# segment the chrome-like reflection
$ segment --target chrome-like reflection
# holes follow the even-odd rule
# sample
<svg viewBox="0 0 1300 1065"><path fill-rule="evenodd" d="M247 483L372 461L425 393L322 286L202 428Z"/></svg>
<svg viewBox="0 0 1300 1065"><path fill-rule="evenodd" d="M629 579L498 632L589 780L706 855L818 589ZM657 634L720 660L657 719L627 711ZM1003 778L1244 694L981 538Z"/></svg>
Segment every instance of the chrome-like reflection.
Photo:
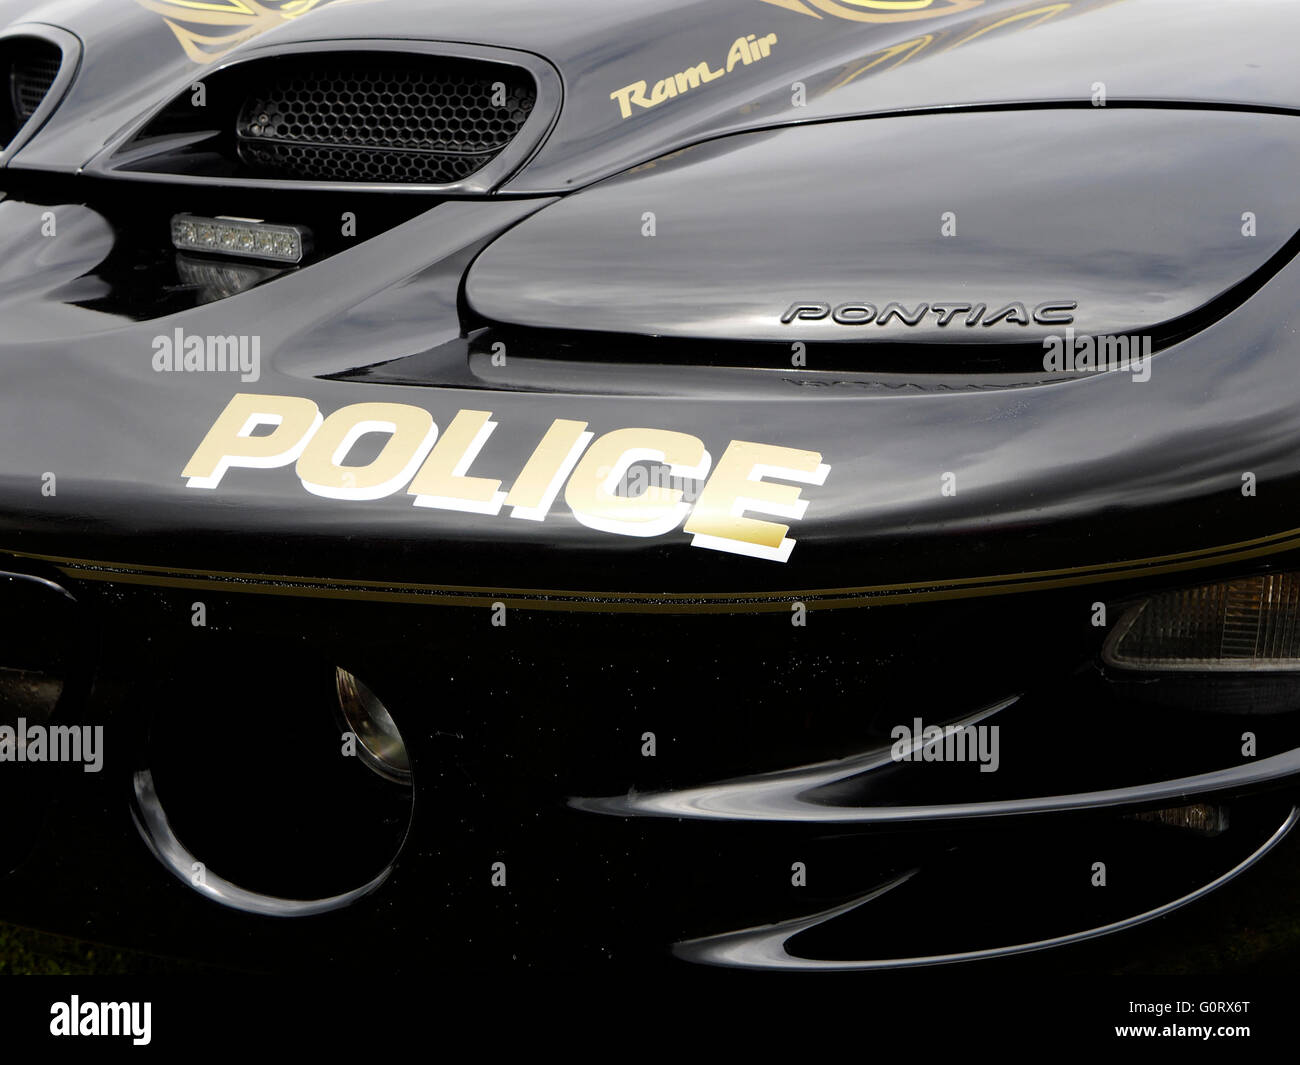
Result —
<svg viewBox="0 0 1300 1065"><path fill-rule="evenodd" d="M781 770L685 790L598 798L573 798L569 804L576 809L618 816L652 816L731 820L822 821L872 820L862 809L838 807L816 801L816 791L896 764L891 744L853 757L787 770ZM998 701L948 725L963 728L974 726L1017 703L1019 695ZM912 756L943 740L924 742L918 734L904 748Z"/></svg>
<svg viewBox="0 0 1300 1065"><path fill-rule="evenodd" d="M286 899L245 890L207 869L176 837L156 792L151 771L135 772L132 817L139 832L151 851L169 872L198 893L223 906L248 913L279 917L309 916L341 909L378 889L387 879L391 871L391 865L364 885L343 894L312 900Z"/></svg>
<svg viewBox="0 0 1300 1065"><path fill-rule="evenodd" d="M884 959L848 960L809 959L790 953L788 945L797 935L849 912L897 888L915 875L915 869L848 903L814 915L785 922L681 942L673 947L675 955L689 962L726 967L775 970L855 971L906 968L979 960L1038 951L1068 945L1122 931L1166 915L1205 896L1244 872L1287 836L1300 818L1300 808L1293 807L1286 819L1268 839L1246 859L1206 885L1161 906L1106 925L1056 937L1007 946L950 954Z"/></svg>
<svg viewBox="0 0 1300 1065"><path fill-rule="evenodd" d="M985 801L914 806L844 806L818 800L819 790L895 764L888 747L851 758L674 791L569 800L570 807L589 812L622 817L662 817L733 821L799 822L829 824L872 824L944 821L1123 807L1158 802L1180 803L1187 798L1265 784L1300 774L1300 748L1246 764L1175 779L1097 791ZM972 726L1017 702L1015 696L951 724ZM929 744L913 743L913 753Z"/></svg>

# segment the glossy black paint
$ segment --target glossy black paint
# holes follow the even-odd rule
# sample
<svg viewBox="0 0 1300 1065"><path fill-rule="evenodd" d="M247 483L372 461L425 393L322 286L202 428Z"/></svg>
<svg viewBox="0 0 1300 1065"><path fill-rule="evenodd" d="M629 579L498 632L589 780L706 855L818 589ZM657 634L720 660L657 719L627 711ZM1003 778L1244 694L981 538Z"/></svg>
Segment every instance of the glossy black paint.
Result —
<svg viewBox="0 0 1300 1065"><path fill-rule="evenodd" d="M1228 871L1282 823L1287 794L1210 796L1228 807L1231 831L1208 837L1134 819L1135 809L943 823L909 831L829 824L704 823L592 816L569 805L578 796L690 786L718 773L776 769L887 743L891 726L916 714L957 716L1016 685L1027 697L1001 721L1003 770L988 777L970 765L899 765L858 793L882 801L941 801L1135 781L1219 765L1247 726L1261 736L1261 757L1296 744L1296 715L1211 714L1185 705L1142 713L1086 662L1103 635L1086 624L1086 599L1117 590L1069 591L1006 602L907 607L905 644L894 611L850 611L815 617L812 628L792 631L782 618L589 618L517 611L485 648L482 627L463 611L204 592L213 626L188 626L193 592L66 581L97 628L94 695L63 704L59 721L104 723L110 747L101 775L66 767L29 767L50 780L54 800L34 843L0 889L6 919L163 955L257 971L368 969L389 974L441 966L658 972L678 941L811 914L867 893L885 879L919 868L907 888L797 945L810 956L852 959L995 947L1082 930L1168 902ZM373 681L405 735L414 768L414 822L382 890L343 911L300 920L271 920L218 908L160 868L138 840L127 810L132 772L150 767L178 832L217 875L236 877L246 888L311 893L362 882L393 835L366 806L283 794L285 780L362 769L328 761L337 726L319 697L336 661ZM1244 917L1287 912L1300 856L1293 839L1264 862L1250 886L1232 883L1195 908L1092 949L1080 943L1037 963L1050 971L1098 971L1184 957L1193 942L1234 968L1259 963L1257 952L1232 934ZM1079 854L1106 853L1115 886L1100 899L1079 872ZM978 917L943 927L925 919L940 898L964 901ZM800 859L812 871L807 890L790 886L790 863ZM508 891L489 886L495 861L508 866ZM647 727L660 737L656 759L639 753ZM1296 949L1283 928L1271 947Z"/></svg>
<svg viewBox="0 0 1300 1065"><path fill-rule="evenodd" d="M1288 447L1299 407L1291 394L1295 267L1286 267L1220 321L1158 355L1147 383L1116 373L1009 390L956 382L819 371L816 342L806 372L761 363L755 373L699 370L642 371L629 395L616 349L559 383L534 387L511 369L455 360L417 378L421 387L384 387L320 378L434 349L476 324L455 301L466 249L547 204L449 204L293 275L186 314L137 325L81 310L28 269L9 283L10 305L25 323L6 343L1 506L10 549L113 561L483 586L665 591L830 589L1117 562L1244 541L1300 526L1282 488L1295 472ZM900 154L913 136L937 161L971 158L980 204L1002 222L1001 233L961 212L977 250L969 283L1011 296L1073 297L1034 276L1052 267L1081 272L1108 311L1092 321L1123 327L1167 320L1248 275L1284 242L1295 208L1285 117L1174 111L1094 110L889 119L756 136L759 162L786 137L814 146L803 202L788 164L769 197L751 181L753 222L709 264L665 262L669 282L684 270L726 276L750 243L773 264L792 243L774 217L787 210L809 226L827 146L841 135L849 152L867 152L881 137ZM373 397L428 406L442 425L462 406L493 410L500 426L475 468L508 481L554 418L586 420L595 433L642 424L702 435L716 455L733 438L819 451L833 470L825 485L803 490L811 503L787 567L693 549L680 532L648 541L591 533L557 505L544 525L414 509L404 497L350 505L307 496L287 471L234 471L214 496L186 490L178 472L231 394L244 389L309 396L326 411ZM75 167L88 158L67 137L111 139L116 124L159 88L150 75L98 57L138 39L164 58L176 41L144 11L126 22L69 19L86 42L84 68L63 106L13 165ZM158 375L150 369L151 340L180 326L192 334L228 334L232 322L256 323L267 369L255 386L206 375ZM1040 132L1054 117L1102 146L1150 127L1152 142L1172 146L1180 130L1203 171L1165 170L1169 210L1151 222L1157 253L1135 265L1113 217L1136 227L1135 203L1159 211L1147 156L1133 148L1060 161L1061 137ZM1055 220L1046 218L1050 187L1034 186L1043 244L1034 245L1032 223L1014 224L1026 196L1017 182L997 202L992 176L1008 149L1041 175L1078 175ZM536 267L515 281L524 308L570 274L569 290L591 273L564 261L544 270L532 249L510 240L482 264L497 271L513 246ZM631 204L694 169L692 153L589 194ZM647 307L615 307L607 280L569 325L650 329ZM341 3L280 27L249 45L261 48L304 31L357 33L356 11ZM1257 84L1282 93L1286 76L1268 58L1287 38L1285 17L1260 39ZM828 26L757 1L737 7L825 34L884 32L839 22ZM537 46L564 37L552 59L567 72L580 49L570 21L553 12ZM965 206L954 174L954 192L922 215L923 187L909 193L925 243L935 242L940 209ZM1260 237L1245 241L1227 177L1246 181L1242 211L1264 202ZM1091 8L1070 26L1139 15L1148 3ZM11 261L39 252L41 237L25 225L9 233ZM933 259L918 251L901 301L931 298L919 277ZM1244 503L1238 489L1244 469L1278 488ZM714 192L701 183L684 192L685 209L706 215ZM337 534L365 536L366 552L342 557L328 546ZM591 32L616 38L612 11L586 8ZM415 9L396 3L384 32L409 33ZM58 469L63 488L53 500L32 490L47 469ZM769 284L775 298L822 297L782 278ZM646 112L686 110L725 80ZM1240 89L1217 100L1276 105L1276 97ZM704 152L743 165L742 138ZM941 498L936 487L944 471L960 472L959 495ZM1231 165L1251 144L1265 153L1254 168ZM1015 128L1030 135L1010 150L992 132ZM860 284L837 279L825 298L860 293ZM1148 265L1155 287L1135 293L1131 277ZM510 44L541 17L491 35ZM947 54L959 57L999 37L989 32ZM552 208L560 222L585 209L582 199ZM241 537L255 536L260 564L250 568ZM1087 536L1100 511L1109 513L1107 537ZM716 5L690 5L695 18L721 19ZM664 238L671 259L673 203L666 204ZM1126 39L1136 62L1145 39L1135 29ZM1054 39L1049 22L1017 37ZM658 296L661 311L682 291L671 284ZM898 193L886 188L864 198L874 207ZM1145 200L1123 202L1124 187L1147 190ZM586 98L567 89L567 105L581 113ZM467 244L454 220L475 217ZM1106 250L1112 250L1118 279L1107 278ZM715 207L731 211L725 181ZM542 212L533 224L555 240ZM895 244L908 225L895 215ZM1050 152L1035 162L1038 139Z"/></svg>
<svg viewBox="0 0 1300 1065"><path fill-rule="evenodd" d="M1105 84L1109 101L1174 101L1295 109L1300 92L1292 42L1300 12L1265 0L1193 0L1173 6L1151 0L1075 0L1045 8L1028 0L994 0L957 12L936 3L937 16L876 23L811 17L762 0L674 0L648 8L580 0L538 6L529 0L493 0L431 7L422 0L393 0L355 5L334 0L298 19L266 18L231 56L303 41L380 36L515 48L545 56L563 77L565 106L559 125L528 168L505 187L519 195L571 190L670 151L723 133L834 118L961 106L1091 101L1097 81ZM204 68L190 60L159 14L125 0L107 7L92 0L8 0L0 6L2 23L45 22L70 28L87 46L83 69L63 107L13 165L74 171L125 135L141 114L189 86ZM774 32L781 38L768 59L625 121L609 94L635 81L666 78L707 58L716 67L739 36ZM792 85L797 80L807 87L807 106L793 107Z"/></svg>
<svg viewBox="0 0 1300 1065"><path fill-rule="evenodd" d="M967 344L1027 343L1041 350L1043 337L1063 334L1061 305L1079 335L1168 334L1169 322L1191 315L1261 269L1300 228L1300 196L1277 176L1300 171L1300 125L1290 116L1208 111L1088 108L923 116L827 124L721 139L569 197L516 228L479 257L466 281L469 306L490 321L530 327L732 341ZM817 304L860 308L852 318L811 317ZM1035 307L1056 303L1053 323L1032 321ZM914 323L882 320L891 301ZM1261 221L1253 239L1243 236L1247 210ZM993 322L997 312L1015 303L1020 315ZM646 235L645 213L654 214L654 236ZM909 370L928 371L920 355ZM788 320L802 306L810 316Z"/></svg>
<svg viewBox="0 0 1300 1065"><path fill-rule="evenodd" d="M921 863L936 871L912 911L891 911L890 928L910 930L961 875L986 884L1000 856L1051 853L1032 890L1060 892L1061 912L1034 911L1023 894L985 899L998 915L990 935L1069 932L1095 899L1069 876L1079 821L951 829L930 837L812 827L660 824L590 816L573 799L680 788L862 752L916 712L952 719L1014 694L1035 711L1007 721L1020 766L980 797L1126 786L1224 768L1244 728L1240 715L1197 716L1193 697L1173 692L1153 710L1098 669L1094 602L1121 607L1150 589L1295 563L1300 541L1300 336L1293 133L1300 96L1296 12L1267 3L1159 3L987 4L919 24L820 19L762 0L658 5L492 2L430 10L424 3L330 4L252 37L231 56L369 35L532 50L560 71L565 106L546 144L496 195L440 202L378 233L358 193L359 239L336 253L221 300L158 314L101 291L103 265L134 240L109 208L168 214L143 181L81 189L81 169L110 157L148 114L202 76L156 11L8 0L0 20L45 19L78 34L85 52L66 100L1 173L0 560L19 575L65 583L86 615L37 632L59 642L76 631L78 683L59 720L109 721L127 752L103 778L64 773L45 830L4 844L25 860L1 893L14 918L164 950L179 936L196 955L231 964L367 963L427 968L429 952L463 965L653 963L677 940L813 913ZM734 439L817 451L832 470L790 532L799 541L787 565L696 549L680 530L647 540L591 531L557 501L545 523L415 508L405 494L354 504L308 495L291 469L233 470L215 493L187 489L180 471L217 415L240 390L311 398L326 412L368 400L420 405L444 427L459 409L491 410L499 426L473 467L507 486L555 418L583 421L596 434L642 425L698 435L716 457ZM258 702L301 690L313 701L337 664L355 670L388 701L412 748L418 790L412 830L383 893L336 917L292 927L213 910L152 862L125 817L130 775L166 752L172 715L192 712L238 739L239 765L172 759L173 781L208 765L213 787L251 786L277 749L256 731ZM1033 304L1071 282L1092 327L1166 329L1147 382L1119 372L1068 379L852 364L843 346L810 335L805 368L753 317L791 278L735 278L758 263L802 266L799 282L859 297L872 276L848 279L856 233L806 208L853 204L854 181L891 235L902 303L953 297L921 286L963 282ZM1096 920L1117 919L1214 881L1278 827L1291 802L1233 794L1245 833L1203 850L1155 837L1120 814L1086 818L1087 839L1117 841L1132 876ZM610 92L724 54L737 36L773 31L773 56L624 121ZM259 379L153 372L153 339L179 329L190 336L257 332L264 361ZM686 299L705 305L726 291L749 304L729 338L716 304L683 334L747 349L729 360L646 358L640 334L673 334ZM664 245L635 246L625 267L603 225L660 194ZM897 774L885 798L967 801L972 779ZM976 241L946 264L904 241L912 208L920 240L936 241L943 209ZM1290 691L1259 730L1265 758L1296 747ZM806 897L788 891L790 851L820 861L825 879ZM482 883L499 858L536 890L492 895ZM513 610L490 654L482 638L494 602ZM505 367L478 344L513 323ZM664 758L642 759L638 738L651 727L667 738ZM691 218L690 241L674 249L673 211ZM196 597L213 612L211 631L188 624ZM812 608L811 628L788 625L793 600ZM1259 212L1259 237L1240 237L1241 211ZM74 247L40 234L48 210ZM559 346L542 324L590 335ZM1095 81L1105 80L1109 108L1091 108ZM32 193L49 172L75 183ZM795 79L809 89L807 107L791 106ZM812 234L840 258L816 262ZM857 169L826 174L837 151ZM670 160L681 147L741 132Z"/></svg>
<svg viewBox="0 0 1300 1065"><path fill-rule="evenodd" d="M43 339L12 339L0 351L6 366L0 456L5 548L48 555L212 569L515 588L572 588L596 591L805 590L1026 572L1139 559L1251 540L1300 527L1290 493L1299 405L1294 394L1296 264L1290 264L1223 319L1156 356L1149 382L1117 372L1022 388L957 391L920 379L894 388L863 375L770 369L725 372L672 367L663 397L605 386L599 362L561 391L519 390L461 362L413 386L371 385L321 376L412 354L458 334L453 281L429 265L444 239L448 255L519 217L530 206L447 203L377 239L249 292L170 318L134 324L71 308L33 282L22 315L39 314L48 324ZM649 540L596 533L575 522L560 501L545 524L417 509L404 497L350 504L309 496L290 470L234 470L216 493L187 490L179 472L232 394L249 390L312 397L326 412L370 398L425 406L442 425L462 407L492 411L500 425L474 469L509 481L555 417L586 421L596 433L642 424L700 435L717 454L734 438L818 451L833 469L824 486L803 490L810 503L791 562L784 566L694 549L680 532ZM264 368L256 387L219 374L157 374L151 367L153 337L173 332L226 335L233 321L258 324ZM329 545L337 535L365 536L365 552L341 555ZM1271 488L1248 500L1240 492L1243 470ZM958 472L958 495L940 496L940 474ZM58 496L41 495L41 474L58 471ZM255 541L257 564L249 567L245 536ZM1107 535L1092 535L1104 510ZM13 232L18 245L42 238Z"/></svg>

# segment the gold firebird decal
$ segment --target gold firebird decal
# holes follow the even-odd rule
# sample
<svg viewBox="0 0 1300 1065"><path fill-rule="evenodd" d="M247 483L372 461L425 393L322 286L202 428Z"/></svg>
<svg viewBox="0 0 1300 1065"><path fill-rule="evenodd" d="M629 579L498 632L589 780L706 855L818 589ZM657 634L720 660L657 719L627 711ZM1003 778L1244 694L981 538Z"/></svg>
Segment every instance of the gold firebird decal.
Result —
<svg viewBox="0 0 1300 1065"><path fill-rule="evenodd" d="M985 0L762 0L767 3L820 19L825 14L851 21L885 23L932 19L969 10L982 5Z"/></svg>
<svg viewBox="0 0 1300 1065"><path fill-rule="evenodd" d="M724 77L740 65L748 66L769 57L778 40L777 34L773 33L760 37L755 34L739 37L731 44L723 69L713 69L707 60L667 78L657 81L651 90L646 80L637 81L610 94L610 99L618 103L623 120L632 117L634 107L648 110L676 97L687 93Z"/></svg>
<svg viewBox="0 0 1300 1065"><path fill-rule="evenodd" d="M220 59L251 39L290 20L296 19L328 3L345 3L353 0L135 0L143 7L163 16L191 60L204 64Z"/></svg>
<svg viewBox="0 0 1300 1065"><path fill-rule="evenodd" d="M502 491L502 480L469 473L497 427L490 411L460 409L442 431L424 407L388 402L364 402L343 407L324 417L314 401L301 397L236 393L181 472L189 489L216 490L233 468L273 469L292 465L302 488L313 495L352 504L402 495L416 507L475 514L499 520L504 508L514 520L546 521L560 493L577 523L613 535L656 538L682 528L695 547L786 563L795 544L787 525L746 516L748 512L801 521L809 504L793 484L823 485L830 471L820 453L732 439L715 465L702 439L684 432L651 428L618 428L596 437L583 421L555 419L522 464L509 491ZM635 468L667 469L681 488L652 484L636 495L623 491ZM345 464L357 442L371 433L386 438L377 455L362 465ZM704 485L688 493L686 483Z"/></svg>

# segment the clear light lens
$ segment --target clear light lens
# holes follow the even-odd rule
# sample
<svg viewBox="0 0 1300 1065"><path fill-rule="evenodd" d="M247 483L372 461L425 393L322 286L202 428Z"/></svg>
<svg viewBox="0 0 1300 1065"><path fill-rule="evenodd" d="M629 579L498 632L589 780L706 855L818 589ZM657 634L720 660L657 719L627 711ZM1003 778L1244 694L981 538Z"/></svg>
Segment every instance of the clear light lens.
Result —
<svg viewBox="0 0 1300 1065"><path fill-rule="evenodd" d="M185 284L195 286L197 302L202 305L234 296L278 275L280 271L277 267L267 264L242 263L192 257L183 254L176 257L176 267L179 278Z"/></svg>
<svg viewBox="0 0 1300 1065"><path fill-rule="evenodd" d="M256 220L221 216L214 218L182 214L173 217L171 227L172 242L177 250L222 253L292 264L301 262L309 246L310 234L303 226L272 224Z"/></svg>
<svg viewBox="0 0 1300 1065"><path fill-rule="evenodd" d="M1247 578L1156 595L1127 613L1105 644L1103 659L1110 666L1151 672L1168 671L1300 671L1300 574L1284 573Z"/></svg>

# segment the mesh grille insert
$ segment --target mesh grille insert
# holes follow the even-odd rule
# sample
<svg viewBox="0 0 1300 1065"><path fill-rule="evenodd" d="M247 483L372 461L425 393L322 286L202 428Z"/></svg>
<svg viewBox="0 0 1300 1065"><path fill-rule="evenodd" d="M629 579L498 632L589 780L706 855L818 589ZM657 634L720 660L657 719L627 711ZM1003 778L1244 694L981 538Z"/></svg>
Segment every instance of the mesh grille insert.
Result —
<svg viewBox="0 0 1300 1065"><path fill-rule="evenodd" d="M449 184L463 179L482 167L490 157L467 155L452 156L402 151L362 149L289 143L246 143L241 146L241 156L246 164L265 171L272 176L310 180L413 184Z"/></svg>
<svg viewBox="0 0 1300 1065"><path fill-rule="evenodd" d="M10 93L15 116L20 124L31 118L45 98L59 73L62 61L61 51L54 45L43 41L31 39L24 43L23 54L14 57L10 72Z"/></svg>
<svg viewBox="0 0 1300 1065"><path fill-rule="evenodd" d="M279 177L341 181L442 184L463 180L490 162L521 130L535 104L536 90L529 75L516 68L490 63L444 58L420 61L402 57L333 57L315 59L312 65L269 71L265 84L254 86L238 115L236 129L243 164Z"/></svg>

